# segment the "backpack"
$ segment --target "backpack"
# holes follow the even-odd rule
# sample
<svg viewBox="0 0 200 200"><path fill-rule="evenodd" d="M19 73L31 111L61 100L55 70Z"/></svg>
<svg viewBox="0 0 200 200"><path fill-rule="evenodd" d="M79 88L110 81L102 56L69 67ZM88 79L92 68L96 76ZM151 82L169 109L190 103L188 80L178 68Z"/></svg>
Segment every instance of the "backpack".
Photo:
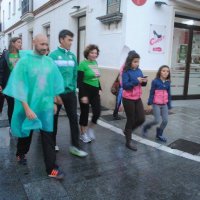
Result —
<svg viewBox="0 0 200 200"><path fill-rule="evenodd" d="M116 78L111 87L111 93L116 96L120 87L120 82L119 78L120 74L118 74Z"/></svg>

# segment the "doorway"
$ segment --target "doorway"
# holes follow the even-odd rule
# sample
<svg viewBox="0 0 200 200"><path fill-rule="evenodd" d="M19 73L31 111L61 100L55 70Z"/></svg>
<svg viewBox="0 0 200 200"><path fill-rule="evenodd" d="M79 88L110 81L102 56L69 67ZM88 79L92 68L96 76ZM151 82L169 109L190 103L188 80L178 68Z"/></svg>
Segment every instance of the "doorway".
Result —
<svg viewBox="0 0 200 200"><path fill-rule="evenodd" d="M78 62L79 62L83 60L84 60L83 52L84 52L85 47L86 31L86 17L85 15L83 16L78 17L78 40L77 55Z"/></svg>
<svg viewBox="0 0 200 200"><path fill-rule="evenodd" d="M200 19L187 18L178 16L175 19L175 23L173 43L172 59L171 76L171 91L173 99L200 99Z"/></svg>

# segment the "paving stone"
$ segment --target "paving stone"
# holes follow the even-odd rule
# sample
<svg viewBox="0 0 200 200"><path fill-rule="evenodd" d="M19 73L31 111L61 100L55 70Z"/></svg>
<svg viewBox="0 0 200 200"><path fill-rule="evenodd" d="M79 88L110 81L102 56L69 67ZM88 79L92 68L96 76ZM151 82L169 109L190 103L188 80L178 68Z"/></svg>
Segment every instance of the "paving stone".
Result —
<svg viewBox="0 0 200 200"><path fill-rule="evenodd" d="M138 146L138 152L133 152L125 147L125 137L105 128L98 126L95 127L96 135L96 141L89 144L81 143L81 148L90 153L86 158L82 159L74 156L69 153L69 148L71 139L68 118L62 115L59 120L57 140L60 150L57 154L57 162L66 175L64 181L59 181L48 178L45 169L41 145L41 138L39 134L34 134L30 150L27 156L28 161L27 166L17 165L15 156L16 148L16 139L9 136L8 129L4 129L0 128L0 199L3 200L25 200L29 199L40 200L55 200L100 200L134 200L196 200L200 200L200 171L199 162L194 161L168 153L152 147L133 141ZM192 138L192 141L198 141L199 131L198 126L200 103L197 101L185 103L185 101L174 103L174 114L169 116L169 123L165 131L168 141L165 146L179 138ZM108 123L121 129L125 126L126 120ZM155 127L149 131L147 138L155 142ZM141 127L135 131L136 136L141 136ZM150 114L145 118L148 120L154 119ZM180 114L183 118L179 119ZM188 120L192 120L191 124Z"/></svg>
<svg viewBox="0 0 200 200"><path fill-rule="evenodd" d="M68 195L65 189L62 185L58 180L53 180L49 178L45 180L36 181L25 184L24 183L24 188L27 194L28 199L31 200L55 200L64 198L67 199L67 195Z"/></svg>

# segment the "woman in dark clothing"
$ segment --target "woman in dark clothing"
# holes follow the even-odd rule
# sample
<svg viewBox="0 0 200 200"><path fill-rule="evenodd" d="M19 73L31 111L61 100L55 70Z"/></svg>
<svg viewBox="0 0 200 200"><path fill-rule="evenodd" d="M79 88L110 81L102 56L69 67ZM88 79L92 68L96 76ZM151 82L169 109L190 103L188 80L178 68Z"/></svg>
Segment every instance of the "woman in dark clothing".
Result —
<svg viewBox="0 0 200 200"><path fill-rule="evenodd" d="M2 55L0 61L0 93L2 93L2 91L5 87L9 78L10 74L15 66L17 62L19 59L19 50L21 49L22 45L22 41L20 37L12 37L10 41L8 50L5 50ZM14 107L14 99L11 97L5 95L5 99L7 100L8 110L7 112L8 116L9 122L11 125L11 120Z"/></svg>

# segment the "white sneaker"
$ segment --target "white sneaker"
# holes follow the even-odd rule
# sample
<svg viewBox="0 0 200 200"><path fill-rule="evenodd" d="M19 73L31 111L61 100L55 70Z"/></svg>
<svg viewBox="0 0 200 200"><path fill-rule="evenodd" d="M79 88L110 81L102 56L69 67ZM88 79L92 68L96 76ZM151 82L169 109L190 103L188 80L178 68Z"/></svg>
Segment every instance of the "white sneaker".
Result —
<svg viewBox="0 0 200 200"><path fill-rule="evenodd" d="M69 150L71 154L79 157L85 157L89 154L88 153L82 150L81 150L74 146L71 146Z"/></svg>
<svg viewBox="0 0 200 200"><path fill-rule="evenodd" d="M94 133L94 129L90 128L88 128L87 133L88 138L92 139L90 140L95 140L95 138L96 138Z"/></svg>
<svg viewBox="0 0 200 200"><path fill-rule="evenodd" d="M80 138L84 143L88 143L92 141L91 140L86 133L82 133L84 134L80 134Z"/></svg>
<svg viewBox="0 0 200 200"><path fill-rule="evenodd" d="M59 148L56 144L55 149L55 151L58 152L59 150Z"/></svg>

